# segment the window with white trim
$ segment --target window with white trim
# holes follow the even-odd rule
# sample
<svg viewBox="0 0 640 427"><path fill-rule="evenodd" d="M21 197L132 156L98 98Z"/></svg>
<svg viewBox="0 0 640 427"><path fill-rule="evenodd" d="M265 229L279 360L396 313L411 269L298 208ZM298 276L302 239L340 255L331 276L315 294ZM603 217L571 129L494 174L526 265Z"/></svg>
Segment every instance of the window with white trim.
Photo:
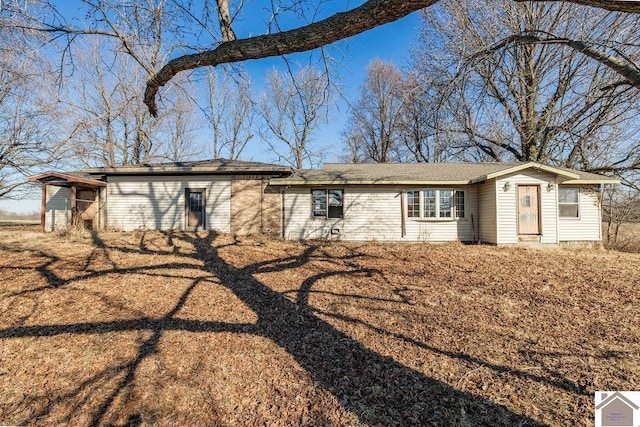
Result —
<svg viewBox="0 0 640 427"><path fill-rule="evenodd" d="M407 218L436 219L444 220L465 217L465 190L430 189L428 190L415 190L407 191Z"/></svg>
<svg viewBox="0 0 640 427"><path fill-rule="evenodd" d="M570 187L566 188L560 187L558 190L558 198L559 216L562 218L579 218L579 197L580 191L579 187Z"/></svg>
<svg viewBox="0 0 640 427"><path fill-rule="evenodd" d="M407 216L411 218L415 217L418 218L420 217L420 191L407 191Z"/></svg>
<svg viewBox="0 0 640 427"><path fill-rule="evenodd" d="M312 192L312 214L314 218L343 218L343 189L314 189Z"/></svg>

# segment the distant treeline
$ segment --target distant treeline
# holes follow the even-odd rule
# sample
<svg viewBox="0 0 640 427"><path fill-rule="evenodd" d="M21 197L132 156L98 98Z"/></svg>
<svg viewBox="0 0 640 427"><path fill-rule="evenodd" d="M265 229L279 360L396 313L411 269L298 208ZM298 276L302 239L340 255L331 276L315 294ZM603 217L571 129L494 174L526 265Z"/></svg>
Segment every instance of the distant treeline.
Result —
<svg viewBox="0 0 640 427"><path fill-rule="evenodd" d="M0 210L0 220L38 220L40 217L40 213L36 211L27 213L19 213L11 212L1 209Z"/></svg>

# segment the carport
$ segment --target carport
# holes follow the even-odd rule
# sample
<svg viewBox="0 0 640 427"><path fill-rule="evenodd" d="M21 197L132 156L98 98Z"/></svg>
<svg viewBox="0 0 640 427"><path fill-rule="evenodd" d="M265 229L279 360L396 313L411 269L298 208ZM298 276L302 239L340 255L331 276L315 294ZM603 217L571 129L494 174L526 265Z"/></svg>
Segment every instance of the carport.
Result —
<svg viewBox="0 0 640 427"><path fill-rule="evenodd" d="M42 230L45 231L49 222L51 230L58 228L64 228L81 221L85 227L97 229L103 226L100 213L101 200L103 197L101 189L107 186L106 182L91 178L80 173L76 174L70 173L46 172L29 178L28 182L38 182L42 184L41 223ZM47 191L51 187L56 187L67 189L62 196L54 197L59 191ZM55 219L56 212L64 211L64 221L59 221Z"/></svg>

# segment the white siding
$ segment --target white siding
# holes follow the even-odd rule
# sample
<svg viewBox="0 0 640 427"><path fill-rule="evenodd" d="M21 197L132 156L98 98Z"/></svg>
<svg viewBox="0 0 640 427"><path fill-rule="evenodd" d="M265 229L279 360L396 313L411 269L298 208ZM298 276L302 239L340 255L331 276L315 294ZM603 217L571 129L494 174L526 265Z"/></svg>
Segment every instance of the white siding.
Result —
<svg viewBox="0 0 640 427"><path fill-rule="evenodd" d="M426 220L420 220L412 218L407 218L407 235L404 240L417 241L430 241L434 242L455 241L474 241L478 239L479 233L478 218L479 220L478 207L478 187L474 185L466 187L454 187L452 188L465 190L465 217L457 220L446 220L442 221Z"/></svg>
<svg viewBox="0 0 640 427"><path fill-rule="evenodd" d="M517 186L521 184L540 185L540 216L541 230L540 243L553 244L558 244L557 225L557 206L556 179L555 175L530 170L526 170L495 179L495 188L497 196L497 244L513 244L518 243L517 200ZM505 182L511 183L508 191L504 191ZM549 183L553 184L553 188L548 187Z"/></svg>
<svg viewBox="0 0 640 427"><path fill-rule="evenodd" d="M223 232L230 232L230 177L194 176L167 176L131 177L110 176L108 180L107 193L107 226L127 231L137 229L185 229L185 188L206 188L206 228L219 230Z"/></svg>
<svg viewBox="0 0 640 427"><path fill-rule="evenodd" d="M599 199L599 186L580 186L579 207L579 218L575 219L569 218L559 218L558 223L558 229L559 241L601 241L601 211Z"/></svg>
<svg viewBox="0 0 640 427"><path fill-rule="evenodd" d="M496 186L494 181L489 181L479 185L478 191L479 197L478 203L479 217L480 241L488 243L497 243L497 229L496 225L497 221L496 203Z"/></svg>
<svg viewBox="0 0 640 427"><path fill-rule="evenodd" d="M66 187L61 187L50 185L46 185L46 197L45 220L45 231L53 231L59 229L66 229L71 221L71 189Z"/></svg>
<svg viewBox="0 0 640 427"><path fill-rule="evenodd" d="M402 240L402 213L401 200L402 194L400 189L386 188L362 188L352 187L345 189L344 233L341 237L346 240L355 240L359 241L366 240L393 241ZM410 226L407 222L407 233Z"/></svg>
<svg viewBox="0 0 640 427"><path fill-rule="evenodd" d="M318 219L312 217L311 206L311 190L307 188L285 189L285 239L322 239L339 238L344 240L359 241L373 240L386 241L451 241L458 240L471 241L478 237L477 187L466 187L466 218L455 221L432 221L406 218L406 236L402 238L402 218L401 197L406 197L402 192L404 188L356 187L344 187L344 219ZM332 229L339 230L340 234L331 234Z"/></svg>
<svg viewBox="0 0 640 427"><path fill-rule="evenodd" d="M327 239L331 237L331 230L333 226L343 232L344 219L318 219L312 217L311 192L310 188L293 188L285 190L284 205L284 235L285 239L299 240L312 239ZM344 197L344 203L347 203L348 194L345 190Z"/></svg>

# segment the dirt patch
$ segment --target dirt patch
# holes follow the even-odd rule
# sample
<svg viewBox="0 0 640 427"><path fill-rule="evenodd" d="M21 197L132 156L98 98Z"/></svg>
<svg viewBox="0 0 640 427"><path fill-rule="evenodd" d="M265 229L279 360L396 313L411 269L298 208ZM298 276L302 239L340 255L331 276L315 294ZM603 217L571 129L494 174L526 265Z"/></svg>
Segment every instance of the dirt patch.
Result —
<svg viewBox="0 0 640 427"><path fill-rule="evenodd" d="M603 250L500 248L484 246L405 244L290 242L233 238L227 235L153 232L84 234L72 237L2 229L0 241L0 424L37 424L340 425L593 425L593 393L597 390L640 390L640 307L638 303L640 256Z"/></svg>

